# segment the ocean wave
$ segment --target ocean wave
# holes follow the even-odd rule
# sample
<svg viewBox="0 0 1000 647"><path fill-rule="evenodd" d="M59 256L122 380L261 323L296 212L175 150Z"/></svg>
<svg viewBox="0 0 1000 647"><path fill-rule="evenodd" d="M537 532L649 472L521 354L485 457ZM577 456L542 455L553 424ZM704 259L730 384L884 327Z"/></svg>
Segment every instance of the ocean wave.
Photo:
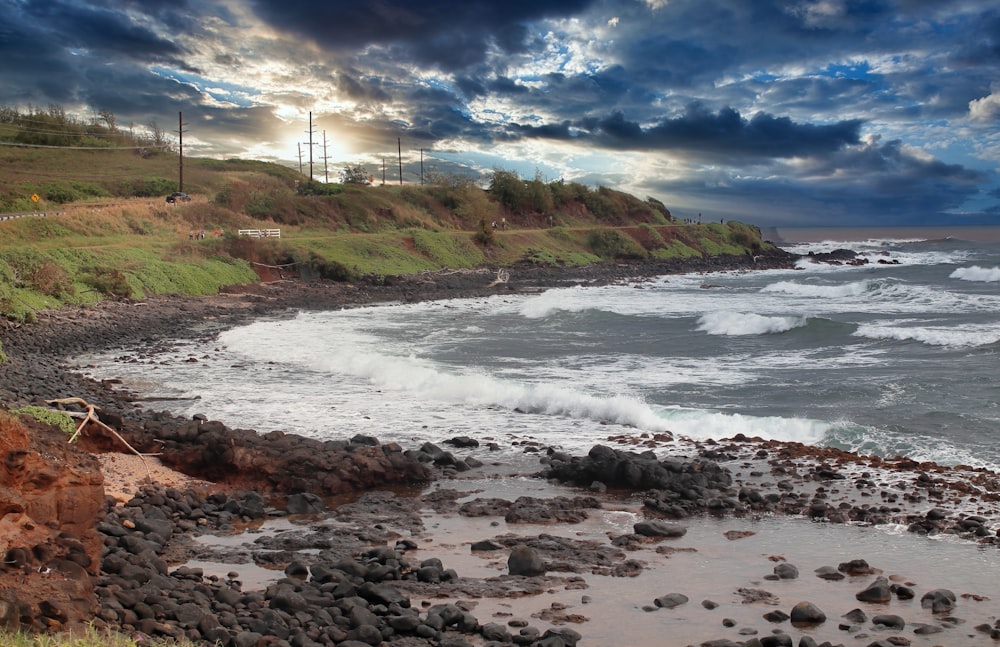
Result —
<svg viewBox="0 0 1000 647"><path fill-rule="evenodd" d="M944 465L965 465L993 470L1000 469L1000 465L995 459L964 447L960 447L936 437L900 433L874 427L847 423L838 423L829 428L824 445L863 455L884 457L905 456L917 461L929 461Z"/></svg>
<svg viewBox="0 0 1000 647"><path fill-rule="evenodd" d="M764 286L760 291L764 293L770 293L785 294L793 296L824 298L838 298L859 296L869 291L876 282L871 280L863 280L836 285L827 285L803 283L792 281L781 281Z"/></svg>
<svg viewBox="0 0 1000 647"><path fill-rule="evenodd" d="M854 336L880 340L915 341L932 346L953 347L969 347L986 346L1000 342L1000 330L995 326L968 326L962 329L956 329L952 327L917 326L909 327L873 323L860 325L853 334Z"/></svg>
<svg viewBox="0 0 1000 647"><path fill-rule="evenodd" d="M577 286L575 287L549 289L537 296L527 299L520 305L519 312L523 317L530 319L544 319L558 312L580 312L592 309L596 299L584 297L584 288Z"/></svg>
<svg viewBox="0 0 1000 647"><path fill-rule="evenodd" d="M977 266L958 268L951 273L948 277L967 281L982 282L996 282L1000 281L1000 266L995 266L992 268L985 268Z"/></svg>
<svg viewBox="0 0 1000 647"><path fill-rule="evenodd" d="M797 265L800 269L821 270L849 270L861 267L891 267L893 263L886 265L878 264L879 259L905 265L933 265L959 263L969 258L970 250L954 247L954 239L947 238L934 240L923 238L888 238L851 241L825 241L781 246L788 251L803 256ZM854 250L860 257L868 258L870 264L863 266L835 265L819 262L808 256L810 252L817 254L828 253L842 249ZM948 244L948 249L939 248L944 244Z"/></svg>
<svg viewBox="0 0 1000 647"><path fill-rule="evenodd" d="M803 418L788 418L773 416L753 416L735 413L724 413L705 410L676 407L669 407L660 411L659 415L666 419L670 432L695 440L723 439L742 434L748 437L757 437L767 440L798 442L811 445L816 445L822 442L831 426L828 422Z"/></svg>
<svg viewBox="0 0 1000 647"><path fill-rule="evenodd" d="M699 319L697 329L712 335L735 336L772 334L785 332L792 329L805 326L807 322L806 317L782 316L764 316L752 313L746 313L731 311L721 311L703 314Z"/></svg>

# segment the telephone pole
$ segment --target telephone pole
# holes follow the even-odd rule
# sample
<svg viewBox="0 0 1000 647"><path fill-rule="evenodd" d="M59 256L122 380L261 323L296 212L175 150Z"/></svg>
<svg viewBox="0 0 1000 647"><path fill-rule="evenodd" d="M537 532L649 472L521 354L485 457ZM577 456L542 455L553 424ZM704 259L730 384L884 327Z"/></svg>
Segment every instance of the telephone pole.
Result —
<svg viewBox="0 0 1000 647"><path fill-rule="evenodd" d="M297 142L298 151L299 171L301 175L302 173L302 159L301 142Z"/></svg>
<svg viewBox="0 0 1000 647"><path fill-rule="evenodd" d="M403 177L401 155L401 139L397 136L398 159L399 173L399 182L402 187L403 181Z"/></svg>
<svg viewBox="0 0 1000 647"><path fill-rule="evenodd" d="M325 128L322 132L323 136L323 151L324 173L324 182L329 184L328 171L328 161L327 146L326 131Z"/></svg>
<svg viewBox="0 0 1000 647"><path fill-rule="evenodd" d="M309 136L309 167L310 171L309 176L311 182L313 179L313 136L314 132L312 124L312 114L310 110L309 115L309 129L307 132Z"/></svg>
<svg viewBox="0 0 1000 647"><path fill-rule="evenodd" d="M182 112L179 111L178 115L179 119L178 135L179 137L179 157L178 178L179 176L178 185L178 191L183 192L183 133L185 132L183 128L185 124L183 122Z"/></svg>
<svg viewBox="0 0 1000 647"><path fill-rule="evenodd" d="M423 156L424 150L422 147L420 150L420 182L422 186L424 183L424 177Z"/></svg>

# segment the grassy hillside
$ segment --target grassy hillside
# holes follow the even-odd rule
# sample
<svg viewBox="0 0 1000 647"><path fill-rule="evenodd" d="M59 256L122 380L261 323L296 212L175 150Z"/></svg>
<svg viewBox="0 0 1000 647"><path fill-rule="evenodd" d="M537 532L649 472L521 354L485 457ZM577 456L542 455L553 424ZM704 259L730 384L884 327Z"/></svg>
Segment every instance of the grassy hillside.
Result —
<svg viewBox="0 0 1000 647"><path fill-rule="evenodd" d="M313 183L289 167L255 161L184 159L184 190L192 196L192 202L168 205L163 196L177 189L178 156L171 152L143 150L80 150L0 146L0 212L43 212L47 215L0 221L0 315L19 320L31 319L35 312L68 304L88 304L112 296L139 298L159 293L210 294L225 286L257 281L265 266L284 266L283 273L348 281L442 269L511 266L524 263L571 266L626 259L665 259L755 253L766 247L757 228L736 222L699 225L675 221L664 204L601 187L593 189L575 183L527 181L508 171L496 170L485 190L466 178L441 178L422 186ZM239 229L280 229L280 238L253 239L236 235Z"/></svg>

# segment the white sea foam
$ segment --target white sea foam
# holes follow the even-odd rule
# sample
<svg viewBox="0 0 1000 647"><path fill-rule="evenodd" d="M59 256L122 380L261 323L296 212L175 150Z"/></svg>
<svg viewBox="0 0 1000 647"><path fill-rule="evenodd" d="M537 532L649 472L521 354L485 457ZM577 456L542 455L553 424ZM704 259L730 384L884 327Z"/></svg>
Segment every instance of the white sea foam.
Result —
<svg viewBox="0 0 1000 647"><path fill-rule="evenodd" d="M746 313L730 311L720 311L703 314L698 321L698 329L712 335L726 335L731 336L773 334L783 332L806 325L807 321L806 317L784 316L764 316L752 313Z"/></svg>
<svg viewBox="0 0 1000 647"><path fill-rule="evenodd" d="M906 341L915 341L934 346L953 347L972 347L989 345L1000 342L1000 326L967 326L961 329L945 326L905 326L893 325L897 322L876 322L858 326L853 335L867 338Z"/></svg>
<svg viewBox="0 0 1000 647"><path fill-rule="evenodd" d="M866 293L873 284L873 280L863 280L834 285L813 283L803 283L795 281L781 281L764 286L760 291L764 293L773 293L821 299L855 297Z"/></svg>
<svg viewBox="0 0 1000 647"><path fill-rule="evenodd" d="M982 282L996 282L1000 281L1000 266L995 266L992 268L985 268L977 266L959 268L953 271L948 277L967 281Z"/></svg>
<svg viewBox="0 0 1000 647"><path fill-rule="evenodd" d="M679 407L671 407L660 411L660 415L666 419L671 431L682 436L696 440L729 438L741 433L748 437L759 437L766 440L791 441L819 445L832 425L827 422L802 418L788 418L768 416L754 416L732 413L726 413Z"/></svg>
<svg viewBox="0 0 1000 647"><path fill-rule="evenodd" d="M800 243L782 246L786 251L804 256L800 263L802 269L824 270L829 269L840 271L864 268L892 268L895 264L904 265L932 265L960 263L969 258L969 251L964 249L947 249L927 248L912 243L921 243L924 239L871 239L862 241L827 241L808 243ZM833 265L816 261L808 256L809 252L818 254L831 252L841 249L851 250L870 262L866 265L853 266L845 265Z"/></svg>
<svg viewBox="0 0 1000 647"><path fill-rule="evenodd" d="M557 312L563 311L570 312L577 312L592 308L595 301L590 299L583 299L583 289L578 287L571 288L561 288L545 290L542 294L523 301L519 309L521 315L530 319L540 319L548 317Z"/></svg>

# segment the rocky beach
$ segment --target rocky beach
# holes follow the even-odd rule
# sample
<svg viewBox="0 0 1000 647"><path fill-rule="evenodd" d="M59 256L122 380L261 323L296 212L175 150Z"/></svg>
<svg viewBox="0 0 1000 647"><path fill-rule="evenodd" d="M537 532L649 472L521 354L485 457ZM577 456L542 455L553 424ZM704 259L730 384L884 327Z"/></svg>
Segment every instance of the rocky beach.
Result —
<svg viewBox="0 0 1000 647"><path fill-rule="evenodd" d="M858 455L839 450L745 437L698 443L667 434L610 434L582 456L494 430L411 447L355 429L342 429L338 440L321 441L276 431L231 428L213 419L211 410L190 420L170 415L111 380L94 381L67 360L89 351L140 345L151 350L180 337L212 340L219 331L265 315L376 303L477 296L571 284L599 284L679 271L786 267L795 259L780 255L687 266L621 265L568 270L513 269L509 281L497 284L490 273L452 271L365 285L276 280L204 299L163 297L41 314L37 323L0 329L7 364L0 365L0 402L10 409L73 397L95 406L101 424L87 424L73 446L58 431L22 416L27 433L3 435L0 536L0 625L43 631L73 629L90 622L136 635L165 636L233 647L344 645L715 645L978 645L1000 643L1000 622L989 581L955 576L949 560L964 560L986 575L1000 543L1000 476L985 470ZM499 443L516 446L525 459L513 463L495 459ZM123 474L109 456L130 455ZM123 443L149 457L139 461Z"/></svg>

